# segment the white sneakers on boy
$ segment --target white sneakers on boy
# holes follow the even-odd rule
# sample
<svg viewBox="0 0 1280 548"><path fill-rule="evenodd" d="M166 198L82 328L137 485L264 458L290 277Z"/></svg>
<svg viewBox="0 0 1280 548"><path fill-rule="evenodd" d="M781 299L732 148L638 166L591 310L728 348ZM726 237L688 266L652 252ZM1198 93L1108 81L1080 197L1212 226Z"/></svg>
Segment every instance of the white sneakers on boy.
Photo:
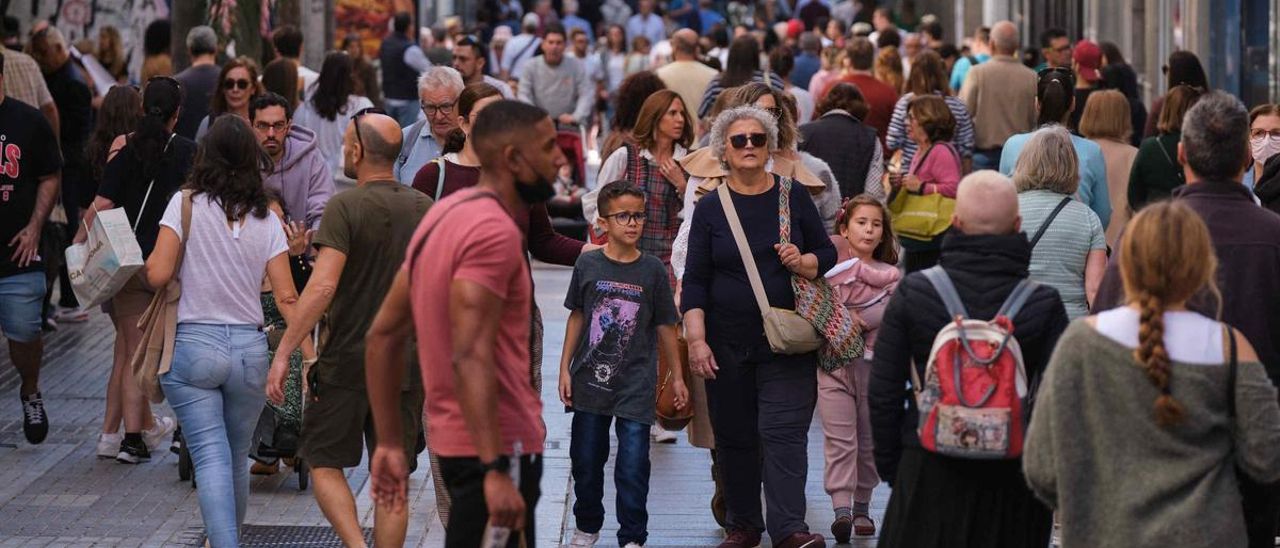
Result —
<svg viewBox="0 0 1280 548"><path fill-rule="evenodd" d="M568 546L574 548L593 548L599 539L599 534L587 533L576 529L568 545Z"/></svg>

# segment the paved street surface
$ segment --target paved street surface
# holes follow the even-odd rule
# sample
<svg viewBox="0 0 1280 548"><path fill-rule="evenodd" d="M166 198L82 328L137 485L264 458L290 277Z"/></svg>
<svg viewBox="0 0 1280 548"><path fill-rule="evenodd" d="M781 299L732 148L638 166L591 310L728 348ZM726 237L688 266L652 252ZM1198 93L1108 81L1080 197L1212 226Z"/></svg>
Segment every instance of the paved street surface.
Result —
<svg viewBox="0 0 1280 548"><path fill-rule="evenodd" d="M134 466L94 458L94 451L105 401L104 396L110 365L113 331L105 315L95 312L88 323L63 325L47 338L42 387L52 426L49 438L39 446L28 445L23 437L16 374L4 348L0 348L0 490L0 546L86 547L91 546L199 546L203 540L195 489L178 479L176 457L166 452L154 454L152 462ZM548 438L537 525L541 546L555 546L568 540L573 528L569 449L569 418L555 396L558 365L567 312L561 306L571 270L536 264L537 297L546 323L543 399ZM676 445L654 445L650 500L650 547L716 545L722 537L708 509L711 490L708 451L692 448L682 434ZM309 491L299 491L296 475L282 473L271 477L254 477L246 530L246 546L339 546ZM424 455L421 468L412 476L411 501L414 516L408 534L408 546L442 546L443 532L436 517L434 496ZM815 420L809 442L808 521L814 531L827 533L831 512L822 484L821 430ZM364 525L372 528L373 515L365 469L347 472ZM612 481L606 481L605 503L608 514L600 546L616 545ZM887 500L888 489L879 488L871 507L878 523ZM874 546L874 541L864 540L854 546ZM167 407L159 406L157 411L172 414Z"/></svg>

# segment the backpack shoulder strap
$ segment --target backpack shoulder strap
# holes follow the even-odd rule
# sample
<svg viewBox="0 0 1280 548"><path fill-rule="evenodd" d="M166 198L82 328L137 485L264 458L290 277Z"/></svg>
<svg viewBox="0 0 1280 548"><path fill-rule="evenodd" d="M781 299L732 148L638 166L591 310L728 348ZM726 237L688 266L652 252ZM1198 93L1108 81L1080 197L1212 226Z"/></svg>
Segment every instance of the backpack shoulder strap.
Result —
<svg viewBox="0 0 1280 548"><path fill-rule="evenodd" d="M1020 311L1039 284L1029 278L1023 278L1009 295L995 316L997 317L1003 316L1012 320Z"/></svg>
<svg viewBox="0 0 1280 548"><path fill-rule="evenodd" d="M441 156L435 160L438 167L438 171L437 186L434 197L434 201L437 202L442 198L445 181L445 173L447 161Z"/></svg>
<svg viewBox="0 0 1280 548"><path fill-rule="evenodd" d="M1033 250L1047 230L1050 225L1059 214L1069 203L1073 199L1069 196L1065 196L1058 204L1055 208L1045 220L1034 235L1030 242L1031 247Z"/></svg>
<svg viewBox="0 0 1280 548"><path fill-rule="evenodd" d="M952 281L941 266L935 266L922 271L924 275L939 295L949 314L953 319L957 316L964 318L969 317Z"/></svg>

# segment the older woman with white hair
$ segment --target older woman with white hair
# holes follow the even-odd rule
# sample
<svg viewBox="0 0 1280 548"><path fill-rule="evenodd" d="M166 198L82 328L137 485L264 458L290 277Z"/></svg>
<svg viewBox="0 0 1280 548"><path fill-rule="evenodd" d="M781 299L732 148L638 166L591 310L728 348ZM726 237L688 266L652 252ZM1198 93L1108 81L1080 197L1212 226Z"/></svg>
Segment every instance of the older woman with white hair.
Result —
<svg viewBox="0 0 1280 548"><path fill-rule="evenodd" d="M744 259L754 265L770 308L795 309L792 276L815 279L833 267L837 255L815 205L801 185L768 172L765 165L778 150L778 129L774 116L763 109L749 106L731 109L718 116L711 129L710 147L727 170L726 184L699 200L693 213L681 302L692 370L705 379L721 478L730 520L725 546L755 546L766 526L775 545L800 546L823 539L810 533L804 520L806 505L807 434L816 402L816 353L780 354L773 352L765 336L761 314L735 235L731 215L738 218L750 255ZM769 510L768 522L763 518L759 493L762 483Z"/></svg>
<svg viewBox="0 0 1280 548"><path fill-rule="evenodd" d="M1107 260L1104 228L1097 214L1087 206L1073 198L1079 186L1078 162L1070 134L1062 126L1051 126L1036 131L1018 158L1014 171L1013 179L1018 188L1023 230L1031 241L1032 255L1029 270L1032 279L1058 289L1070 319L1086 316L1102 280Z"/></svg>

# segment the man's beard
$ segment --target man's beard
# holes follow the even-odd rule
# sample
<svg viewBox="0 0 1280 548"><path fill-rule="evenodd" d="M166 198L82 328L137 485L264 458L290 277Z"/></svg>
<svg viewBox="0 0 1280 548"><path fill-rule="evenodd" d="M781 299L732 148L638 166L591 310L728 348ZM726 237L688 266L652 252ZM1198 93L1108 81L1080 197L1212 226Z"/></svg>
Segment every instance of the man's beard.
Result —
<svg viewBox="0 0 1280 548"><path fill-rule="evenodd" d="M531 184L525 184L518 181L514 185L521 200L528 205L534 205L548 201L556 193L552 182L542 176L538 176L536 180Z"/></svg>

